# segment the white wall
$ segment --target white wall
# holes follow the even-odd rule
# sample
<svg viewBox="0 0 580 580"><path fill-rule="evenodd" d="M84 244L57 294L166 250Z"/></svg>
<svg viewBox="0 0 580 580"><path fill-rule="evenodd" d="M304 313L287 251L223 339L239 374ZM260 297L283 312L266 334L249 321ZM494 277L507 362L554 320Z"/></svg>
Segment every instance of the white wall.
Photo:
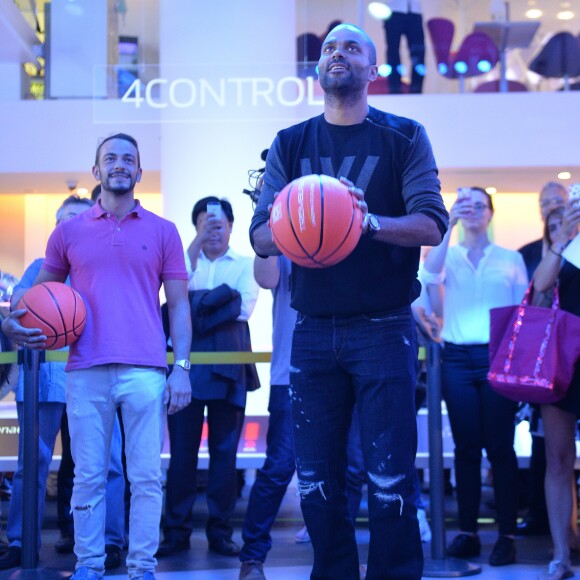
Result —
<svg viewBox="0 0 580 580"><path fill-rule="evenodd" d="M142 103L139 109L127 102L79 100L0 102L0 116L4 138L0 140L0 179L42 177L55 173L92 181L90 171L98 138L120 130L135 135L140 145L145 180L136 191L157 192L147 187L147 175L162 173L156 187L163 197L163 213L177 223L186 246L194 235L189 215L196 199L213 193L233 201L236 220L231 244L242 253L250 254L247 230L252 211L249 199L240 192L246 186L247 169L261 167L260 152L269 146L277 130L293 122L320 112L321 106L305 103L295 109L276 105L245 111L236 119L236 109L225 111L222 120L204 118L201 110L153 109ZM371 104L394 113L419 119L427 128L441 169L483 170L511 167L525 176L537 167L579 166L577 139L580 129L577 93L531 93L500 95L476 95L372 96ZM172 0L160 3L160 75L185 77L197 82L203 75L228 78L250 74L278 78L294 71L295 23L301 17L288 0L249 0L245 2L207 2L200 0ZM511 190L530 194L498 197L496 217L496 240L512 247L540 235L535 195L542 183L527 182ZM263 291L251 326L256 347L270 345L270 294ZM25 240L30 253L36 252L36 242L42 237L32 230ZM320 16L321 30L333 18L342 16L330 11ZM355 3L344 0L340 8L351 12ZM189 114L189 118L175 123L177 115ZM518 239L502 237L518 231ZM298 1L296 10L309 5ZM454 189L444 183L444 191ZM12 193L28 193L16 188Z"/></svg>
<svg viewBox="0 0 580 580"><path fill-rule="evenodd" d="M50 71L48 93L52 98L65 97L69 98L92 97L103 98L107 96L107 78L106 71L103 67L108 64L108 2L101 0L81 0L77 3L66 0L52 0L51 5L50 30L50 53L47 61L50 65Z"/></svg>

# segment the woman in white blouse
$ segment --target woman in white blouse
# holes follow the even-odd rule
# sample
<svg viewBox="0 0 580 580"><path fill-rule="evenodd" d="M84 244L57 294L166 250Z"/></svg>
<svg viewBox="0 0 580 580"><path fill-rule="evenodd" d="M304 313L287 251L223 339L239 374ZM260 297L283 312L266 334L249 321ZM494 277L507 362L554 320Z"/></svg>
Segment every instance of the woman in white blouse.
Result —
<svg viewBox="0 0 580 580"><path fill-rule="evenodd" d="M424 277L427 284L442 284L444 288L442 340L444 344L442 363L442 387L455 444L455 463L460 534L449 545L447 552L450 557L467 558L479 557L481 549L477 525L481 495L481 455L484 448L493 470L499 537L494 546L489 561L491 565L500 566L515 562L515 536L517 515L517 459L513 448L515 404L491 390L486 378L489 367L489 310L493 308L519 303L527 287L526 269L520 253L494 245L488 237L488 227L494 213L492 199L482 188L470 188L469 195L458 199L450 210L450 227L440 246L433 248L426 259ZM461 220L465 234L462 242L449 249L449 242L453 227Z"/></svg>

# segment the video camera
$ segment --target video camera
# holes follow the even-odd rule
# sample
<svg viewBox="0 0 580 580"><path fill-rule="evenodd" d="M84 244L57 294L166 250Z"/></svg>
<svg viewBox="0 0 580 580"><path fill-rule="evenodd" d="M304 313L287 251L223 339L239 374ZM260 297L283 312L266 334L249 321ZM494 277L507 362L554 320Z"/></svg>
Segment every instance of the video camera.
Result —
<svg viewBox="0 0 580 580"><path fill-rule="evenodd" d="M248 195L251 199L253 203L257 203L260 194L260 190L258 188L258 183L261 176L265 171L265 167L258 169L252 169L248 171L248 182L251 189L243 189L241 193ZM264 149L261 154L261 159L265 163L269 149Z"/></svg>

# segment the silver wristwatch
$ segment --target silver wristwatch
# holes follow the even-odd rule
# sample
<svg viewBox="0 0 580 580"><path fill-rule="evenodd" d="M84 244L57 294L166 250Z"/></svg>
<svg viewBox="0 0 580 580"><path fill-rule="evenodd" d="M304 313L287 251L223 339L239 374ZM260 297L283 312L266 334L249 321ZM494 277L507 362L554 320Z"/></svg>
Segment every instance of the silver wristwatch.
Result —
<svg viewBox="0 0 580 580"><path fill-rule="evenodd" d="M175 360L174 365L179 366L184 369L184 370L189 371L191 367L190 361L186 359L182 359L178 360Z"/></svg>
<svg viewBox="0 0 580 580"><path fill-rule="evenodd" d="M368 223L367 236L370 238L374 237L380 230L380 223L378 217L374 214L368 213Z"/></svg>

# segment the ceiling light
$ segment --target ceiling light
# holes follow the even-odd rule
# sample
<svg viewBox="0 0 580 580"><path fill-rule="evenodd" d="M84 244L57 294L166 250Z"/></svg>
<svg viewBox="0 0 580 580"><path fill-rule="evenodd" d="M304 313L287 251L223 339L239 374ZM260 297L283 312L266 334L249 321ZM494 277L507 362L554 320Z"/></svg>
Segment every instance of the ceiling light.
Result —
<svg viewBox="0 0 580 580"><path fill-rule="evenodd" d="M376 19L382 20L386 20L390 18L392 14L391 8L383 2L371 2L368 7L368 11L371 16Z"/></svg>
<svg viewBox="0 0 580 580"><path fill-rule="evenodd" d="M485 188L485 190L489 195L493 195L497 193L497 188L493 187L489 187Z"/></svg>
<svg viewBox="0 0 580 580"><path fill-rule="evenodd" d="M568 10L565 10L558 12L556 16L558 20L564 20L564 21L573 19L575 15L572 11Z"/></svg>
<svg viewBox="0 0 580 580"><path fill-rule="evenodd" d="M87 188L81 187L77 189L77 194L80 195L86 195L89 193Z"/></svg>
<svg viewBox="0 0 580 580"><path fill-rule="evenodd" d="M525 13L525 16L529 19L537 19L541 18L543 15L543 11L537 8L530 8L532 9L528 9Z"/></svg>
<svg viewBox="0 0 580 580"><path fill-rule="evenodd" d="M557 178L561 180L567 180L571 178L571 173L567 171L563 171L559 173L558 172Z"/></svg>

